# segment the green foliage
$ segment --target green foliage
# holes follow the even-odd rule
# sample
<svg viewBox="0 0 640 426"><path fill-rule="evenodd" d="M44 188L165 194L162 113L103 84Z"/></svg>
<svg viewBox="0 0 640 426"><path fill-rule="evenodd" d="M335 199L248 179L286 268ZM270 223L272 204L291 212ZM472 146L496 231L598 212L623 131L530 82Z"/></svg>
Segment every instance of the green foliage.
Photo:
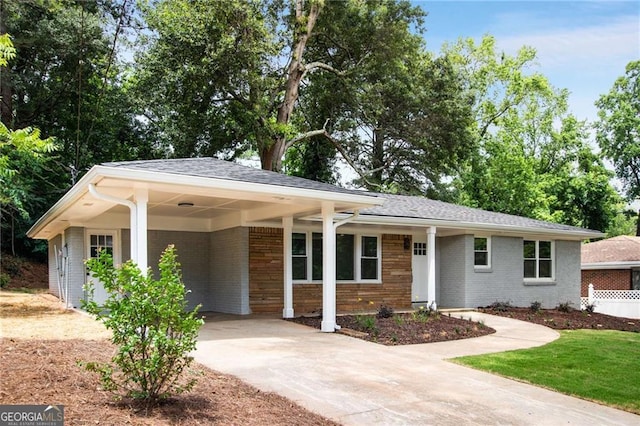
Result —
<svg viewBox="0 0 640 426"><path fill-rule="evenodd" d="M530 306L530 310L535 313L538 313L541 309L542 306L541 302L537 301L533 301Z"/></svg>
<svg viewBox="0 0 640 426"><path fill-rule="evenodd" d="M369 332L374 332L377 330L376 317L372 315L364 314L355 314L355 320L358 326L362 329Z"/></svg>
<svg viewBox="0 0 640 426"><path fill-rule="evenodd" d="M0 34L0 67L4 67L8 65L9 61L15 58L16 52L15 47L14 47L9 34Z"/></svg>
<svg viewBox="0 0 640 426"><path fill-rule="evenodd" d="M87 260L87 266L91 274L102 282L109 295L104 305L99 305L90 298L82 307L103 322L113 334L112 342L119 347L110 364L88 363L87 368L100 374L101 381L105 389L117 392L124 391L127 396L150 401L166 398L171 394L191 390L196 380L181 380L193 358L187 354L196 348L198 330L203 323L202 319L197 317L199 306L190 312L186 311L186 291L182 280L175 249L171 244L163 253L159 262L159 279L155 280L149 276L145 276L133 262L129 261L118 267L114 266L112 257L105 251L101 251L98 258ZM91 282L87 287L89 295L94 294Z"/></svg>
<svg viewBox="0 0 640 426"><path fill-rule="evenodd" d="M540 347L493 354L456 358L454 361L468 366L541 386L567 394L598 402L640 414L640 399L638 399L638 383L640 383L640 371L637 367L637 361L640 357L640 334L636 333L604 330L576 330L574 331L560 331L560 339Z"/></svg>
<svg viewBox="0 0 640 426"><path fill-rule="evenodd" d="M625 192L630 199L640 197L640 149L640 61L632 61L626 67L626 74L618 78L609 92L599 98L597 102L599 120L596 124L597 133L596 138L603 154L614 164L618 178L623 182Z"/></svg>
<svg viewBox="0 0 640 426"><path fill-rule="evenodd" d="M572 311L573 310L571 301L570 303L569 301L566 302L562 302L558 304L556 308L558 311L567 313Z"/></svg>
<svg viewBox="0 0 640 426"><path fill-rule="evenodd" d="M620 205L620 209L618 212L610 222L606 230L607 238L614 237L620 235L636 235L638 217L638 213L630 210L623 210Z"/></svg>
<svg viewBox="0 0 640 426"><path fill-rule="evenodd" d="M478 46L471 40L462 40L452 46L445 46L445 50L465 77L468 92L473 93L475 122L472 131L475 136L476 151L468 161L462 163L454 180L458 202L469 206L604 231L615 217L620 198L610 183L612 175L587 143L587 126L567 112L568 91L554 89L545 77L537 73L525 72L535 60L535 50L523 47L514 57L495 51L495 39L486 36Z"/></svg>
<svg viewBox="0 0 640 426"><path fill-rule="evenodd" d="M1 273L0 274L0 288L5 288L9 283L11 279L11 276L8 274L3 272Z"/></svg>

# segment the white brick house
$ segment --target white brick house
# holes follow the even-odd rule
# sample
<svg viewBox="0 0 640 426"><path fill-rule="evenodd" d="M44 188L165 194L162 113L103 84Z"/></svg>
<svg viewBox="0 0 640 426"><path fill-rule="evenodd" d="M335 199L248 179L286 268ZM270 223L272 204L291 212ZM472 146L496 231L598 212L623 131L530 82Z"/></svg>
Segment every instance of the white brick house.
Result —
<svg viewBox="0 0 640 426"><path fill-rule="evenodd" d="M85 296L83 288L87 275L83 260L95 254L98 247L109 247L117 262L132 259L141 267L154 266L162 250L169 244L176 244L186 285L191 289L190 304L202 304L204 310L241 314L256 312L282 312L284 317L321 309L323 313L323 331L334 331L336 312L354 310L360 298L388 304L398 309L435 302L439 307L477 307L499 300L525 306L536 300L549 307L568 301L580 303L580 241L601 236L599 232L449 204L420 197L403 196L356 191L209 158L107 163L94 167L33 226L27 235L49 241L50 290L58 295L60 275L54 265L64 265L65 279L69 284L69 302L77 307ZM106 296L97 290L96 299Z"/></svg>

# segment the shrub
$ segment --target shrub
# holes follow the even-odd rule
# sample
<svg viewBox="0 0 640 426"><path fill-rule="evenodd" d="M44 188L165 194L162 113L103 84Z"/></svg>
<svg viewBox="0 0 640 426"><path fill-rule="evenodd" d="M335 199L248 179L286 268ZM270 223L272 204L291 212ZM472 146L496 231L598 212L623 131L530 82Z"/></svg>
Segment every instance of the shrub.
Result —
<svg viewBox="0 0 640 426"><path fill-rule="evenodd" d="M596 303L595 302L593 303L589 303L585 304L585 306L584 311L585 311L590 314L595 312Z"/></svg>
<svg viewBox="0 0 640 426"><path fill-rule="evenodd" d="M393 308L387 305L382 305L380 306L376 315L376 317L380 319L385 318L389 318L393 316L394 312Z"/></svg>
<svg viewBox="0 0 640 426"><path fill-rule="evenodd" d="M98 258L87 261L88 270L102 283L109 294L105 304L101 306L92 301L83 303L83 308L103 322L113 333L112 342L119 347L111 362L103 364L91 362L83 364L89 370L99 373L104 388L127 396L152 402L189 390L195 385L195 379L186 380L181 377L193 360L188 354L196 347L197 333L204 320L196 316L199 306L190 312L186 311L186 290L183 284L175 249L171 244L162 254L159 264L160 278L156 281L150 275L144 276L138 267L130 260L119 267L114 267L112 257L105 251L101 251ZM93 295L93 285L87 284L88 295Z"/></svg>
<svg viewBox="0 0 640 426"><path fill-rule="evenodd" d="M540 310L542 306L541 302L537 301L533 301L530 306L530 310L535 313L538 313Z"/></svg>
<svg viewBox="0 0 640 426"><path fill-rule="evenodd" d="M11 279L10 275L5 273L0 273L0 288L5 288L9 283Z"/></svg>
<svg viewBox="0 0 640 426"><path fill-rule="evenodd" d="M567 301L568 302L559 303L557 307L556 308L558 311L567 313L572 311L572 303Z"/></svg>
<svg viewBox="0 0 640 426"><path fill-rule="evenodd" d="M364 330L374 332L377 330L376 323L376 318L371 315L356 315L355 320L359 327Z"/></svg>
<svg viewBox="0 0 640 426"><path fill-rule="evenodd" d="M490 306L489 304L488 309L498 312L506 312L512 308L513 307L509 301L502 302L498 301L494 301Z"/></svg>
<svg viewBox="0 0 640 426"><path fill-rule="evenodd" d="M22 273L22 268L24 263L22 259L12 256L3 256L2 263L2 267L7 274L8 274L10 278L14 278L20 276Z"/></svg>

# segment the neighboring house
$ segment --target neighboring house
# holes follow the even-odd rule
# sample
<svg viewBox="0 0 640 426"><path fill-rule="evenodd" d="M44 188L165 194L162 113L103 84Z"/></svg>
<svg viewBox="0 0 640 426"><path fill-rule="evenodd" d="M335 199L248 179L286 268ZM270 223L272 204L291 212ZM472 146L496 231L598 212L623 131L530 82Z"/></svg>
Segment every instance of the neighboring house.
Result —
<svg viewBox="0 0 640 426"><path fill-rule="evenodd" d="M77 307L85 296L83 285L88 278L83 260L94 255L101 246L112 252L117 263L130 258L143 268L154 267L161 252L168 244L176 244L191 305L202 303L202 310L238 314L282 312L283 317L323 310L322 331L335 331L335 313L358 310L371 300L376 307L384 302L396 309L409 309L412 305L437 303L437 307L472 308L504 300L524 307L537 300L549 308L565 301L580 303L580 240L602 236L599 232L444 203L423 198L356 191L209 158L108 163L94 167L30 229L28 236L49 241L50 289L58 294L56 264L63 265L71 304ZM98 282L95 298L99 302L106 297Z"/></svg>
<svg viewBox="0 0 640 426"><path fill-rule="evenodd" d="M630 236L619 236L582 245L581 257L582 263L581 296L588 297L588 284L593 284L595 289L600 290L640 290L640 237Z"/></svg>

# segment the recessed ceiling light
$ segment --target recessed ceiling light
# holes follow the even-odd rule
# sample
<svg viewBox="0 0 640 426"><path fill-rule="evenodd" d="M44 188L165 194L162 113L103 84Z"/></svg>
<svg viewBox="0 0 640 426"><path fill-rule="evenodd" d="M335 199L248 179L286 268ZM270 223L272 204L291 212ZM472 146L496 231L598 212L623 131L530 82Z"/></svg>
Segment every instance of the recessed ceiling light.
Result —
<svg viewBox="0 0 640 426"><path fill-rule="evenodd" d="M194 203L190 202L181 202L177 204L179 205L177 206L182 207L193 207L194 205Z"/></svg>

